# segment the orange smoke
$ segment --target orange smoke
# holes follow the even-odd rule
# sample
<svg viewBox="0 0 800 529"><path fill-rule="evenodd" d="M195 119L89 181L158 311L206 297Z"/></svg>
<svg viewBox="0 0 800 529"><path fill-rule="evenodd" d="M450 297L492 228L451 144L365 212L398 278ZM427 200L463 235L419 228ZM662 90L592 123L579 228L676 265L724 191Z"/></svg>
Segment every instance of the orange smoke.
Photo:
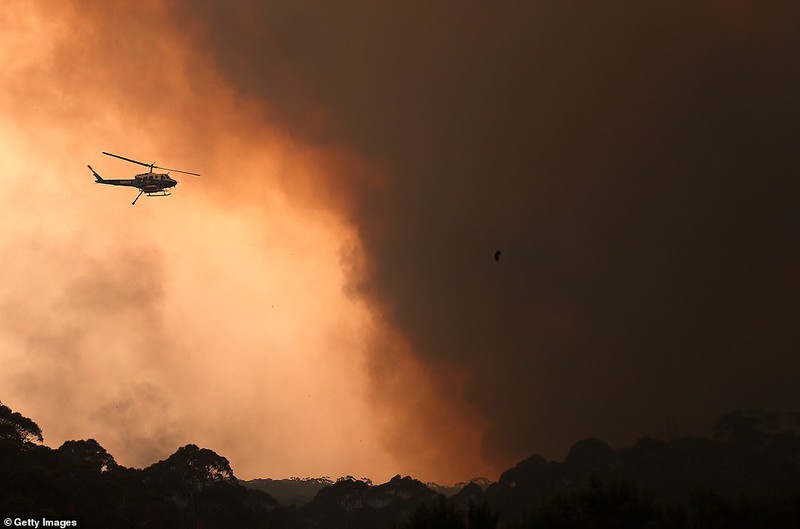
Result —
<svg viewBox="0 0 800 529"><path fill-rule="evenodd" d="M383 186L390 176L358 154L340 147L307 145L268 123L269 102L242 99L204 60L202 45L183 34L161 1L112 7L51 1L24 8L0 7L0 55L6 67L0 92L1 204L0 260L7 276L0 300L0 381L3 401L39 422L51 447L69 439L94 437L124 465L146 466L191 441L228 456L239 478L350 474L382 480L398 472L447 482L491 471L479 455L484 423L462 400L464 377L444 366L425 366L381 316L381 308L358 296L352 287L370 268L350 216L361 186ZM127 177L144 169L99 155L101 150L204 174L200 180L182 176L172 199L144 199L131 208L135 190L94 185L86 163L108 178Z"/></svg>

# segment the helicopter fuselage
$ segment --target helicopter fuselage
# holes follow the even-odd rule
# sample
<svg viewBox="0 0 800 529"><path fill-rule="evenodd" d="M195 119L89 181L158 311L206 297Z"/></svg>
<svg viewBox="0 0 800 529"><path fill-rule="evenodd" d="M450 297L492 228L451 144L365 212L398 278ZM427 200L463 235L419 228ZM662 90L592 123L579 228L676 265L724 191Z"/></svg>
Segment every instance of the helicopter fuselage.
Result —
<svg viewBox="0 0 800 529"><path fill-rule="evenodd" d="M133 187L144 190L146 192L155 192L167 189L175 186L178 182L171 178L166 174L148 173L144 173L135 176L133 179L98 179L96 183L111 185L126 186Z"/></svg>

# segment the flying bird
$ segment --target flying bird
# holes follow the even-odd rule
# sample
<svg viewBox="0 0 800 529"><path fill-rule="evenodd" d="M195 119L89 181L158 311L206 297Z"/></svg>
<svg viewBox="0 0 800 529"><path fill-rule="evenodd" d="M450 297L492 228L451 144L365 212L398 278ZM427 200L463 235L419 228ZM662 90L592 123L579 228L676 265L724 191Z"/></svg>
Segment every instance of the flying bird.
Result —
<svg viewBox="0 0 800 529"><path fill-rule="evenodd" d="M499 250L497 250L494 255L494 259L497 263L499 260L501 255L501 251Z"/></svg>

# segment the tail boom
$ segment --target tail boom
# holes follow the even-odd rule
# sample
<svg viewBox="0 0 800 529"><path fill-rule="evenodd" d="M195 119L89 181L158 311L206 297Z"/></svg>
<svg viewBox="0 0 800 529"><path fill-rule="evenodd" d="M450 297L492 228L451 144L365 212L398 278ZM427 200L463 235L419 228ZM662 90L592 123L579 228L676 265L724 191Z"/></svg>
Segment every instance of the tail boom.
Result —
<svg viewBox="0 0 800 529"><path fill-rule="evenodd" d="M104 183L105 182L103 178L95 171L93 169L90 165L87 165L87 166L90 170L96 179L96 182L100 183Z"/></svg>

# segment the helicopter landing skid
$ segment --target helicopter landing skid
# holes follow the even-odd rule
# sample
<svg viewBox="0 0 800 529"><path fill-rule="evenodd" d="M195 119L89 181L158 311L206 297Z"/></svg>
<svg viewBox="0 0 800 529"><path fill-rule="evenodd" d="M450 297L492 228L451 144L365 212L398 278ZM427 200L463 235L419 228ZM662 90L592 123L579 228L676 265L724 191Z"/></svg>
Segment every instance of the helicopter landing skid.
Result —
<svg viewBox="0 0 800 529"><path fill-rule="evenodd" d="M153 192L146 192L142 189L132 203L134 206L143 193L150 197L164 197L171 196L171 193L166 190L164 190Z"/></svg>

